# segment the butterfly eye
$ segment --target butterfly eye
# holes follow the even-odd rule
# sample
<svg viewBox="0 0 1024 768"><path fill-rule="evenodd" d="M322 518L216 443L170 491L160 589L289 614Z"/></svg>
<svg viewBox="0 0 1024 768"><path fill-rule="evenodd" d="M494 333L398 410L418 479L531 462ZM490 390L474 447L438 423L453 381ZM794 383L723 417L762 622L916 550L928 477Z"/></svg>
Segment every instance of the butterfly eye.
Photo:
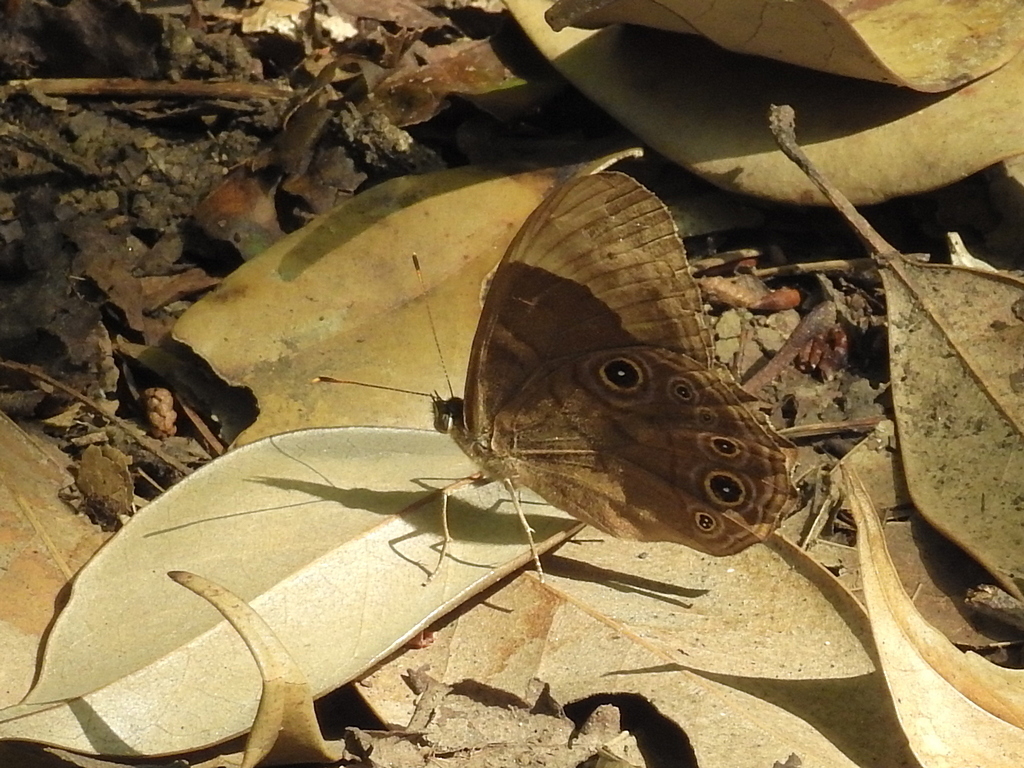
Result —
<svg viewBox="0 0 1024 768"><path fill-rule="evenodd" d="M746 496L742 482L734 474L723 472L712 472L705 480L705 489L713 499L726 506L734 506L743 502Z"/></svg>
<svg viewBox="0 0 1024 768"><path fill-rule="evenodd" d="M698 512L695 516L695 521L698 528L703 532L708 533L714 531L718 524L715 518L710 514L706 512Z"/></svg>
<svg viewBox="0 0 1024 768"><path fill-rule="evenodd" d="M733 440L722 437L714 437L711 442L713 449L720 455L724 457L735 457L739 452L739 446Z"/></svg>
<svg viewBox="0 0 1024 768"><path fill-rule="evenodd" d="M606 363L601 367L601 374L606 383L619 390L632 390L637 388L642 380L641 371L637 366L629 361L619 358Z"/></svg>
<svg viewBox="0 0 1024 768"><path fill-rule="evenodd" d="M437 399L433 401L434 415L434 425L436 430L443 433L449 433L458 425L463 424L463 401L458 398L452 398L448 400Z"/></svg>

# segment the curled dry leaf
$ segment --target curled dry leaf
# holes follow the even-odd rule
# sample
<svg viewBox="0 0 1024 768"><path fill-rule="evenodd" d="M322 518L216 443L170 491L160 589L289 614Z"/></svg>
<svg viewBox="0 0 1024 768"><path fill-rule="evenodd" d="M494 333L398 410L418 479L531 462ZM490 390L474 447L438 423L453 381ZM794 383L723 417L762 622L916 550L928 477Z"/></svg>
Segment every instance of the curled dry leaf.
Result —
<svg viewBox="0 0 1024 768"><path fill-rule="evenodd" d="M778 152L763 122L770 103L792 103L801 116L801 135L813 160L855 203L866 204L940 187L1006 158L1024 153L1024 132L1019 130L1019 116L1024 106L1024 56L1020 55L990 74L947 94L925 94L883 84L846 78L726 51L698 37L619 25L595 31L568 29L555 33L544 19L548 0L506 0L512 14L538 48L570 82L658 152L725 189L785 202L823 204L817 189ZM806 3L770 3L774 6L802 6Z"/></svg>
<svg viewBox="0 0 1024 768"><path fill-rule="evenodd" d="M252 607L223 587L197 575L182 571L172 571L167 576L209 602L231 625L242 639L257 665L262 679L262 689L258 709L247 742L241 768L252 768L271 756L275 764L290 762L295 763L330 762L340 759L342 749L327 744L322 737L313 707L313 692L305 676L285 645Z"/></svg>
<svg viewBox="0 0 1024 768"><path fill-rule="evenodd" d="M497 484L460 492L449 505L452 547L436 578L424 586L425 576L437 565L440 540L439 499L433 490L476 470L447 435L413 430L343 429L292 432L237 449L197 471L140 512L77 574L68 603L50 630L36 682L21 704L0 711L0 737L38 741L86 753L137 757L190 751L223 741L251 728L260 695L260 679L240 639L212 607L196 607L196 598L167 579L167 571L186 570L217 582L253 606L289 650L317 696L339 686L402 645L433 620L531 558L519 520ZM579 524L527 495L526 511L540 550L562 539Z"/></svg>
<svg viewBox="0 0 1024 768"><path fill-rule="evenodd" d="M851 510L857 523L864 599L867 604L879 657L903 730L922 768L961 768L975 765L987 768L1018 768L1024 760L1024 672L996 667L975 654L961 652L921 618L901 584L886 550L880 522L857 475L841 465L839 475Z"/></svg>
<svg viewBox="0 0 1024 768"><path fill-rule="evenodd" d="M1024 295L1024 282L1009 276L956 267L921 264L900 257L881 270L889 314L889 338L894 406L904 467L911 496L925 518L989 569L1005 588L1019 597L1024 586L1024 463L1024 360L1024 321L1014 313L1014 306Z"/></svg>
<svg viewBox="0 0 1024 768"><path fill-rule="evenodd" d="M1016 0L961 0L957 2L921 2L917 0L888 0L868 4L826 0L781 3L768 0L725 0L709 4L701 0L560 0L545 14L555 31L567 26L594 28L617 23L640 24L671 31L702 35L731 52L761 56L833 74L894 84L926 92L946 91L994 71L1012 58L1024 45L1024 13Z"/></svg>
<svg viewBox="0 0 1024 768"><path fill-rule="evenodd" d="M723 560L670 544L646 544L612 539L587 529L571 545L546 558L544 584L528 573L439 629L431 648L404 654L372 674L359 689L387 722L409 723L417 706L403 677L407 669L427 666L443 683L491 686L528 701L539 680L561 706L592 696L628 694L641 698L686 733L701 768L761 768L798 751L804 768L914 765L890 710L883 706L885 687L862 643L871 641L864 611L826 572L793 547L778 539Z"/></svg>

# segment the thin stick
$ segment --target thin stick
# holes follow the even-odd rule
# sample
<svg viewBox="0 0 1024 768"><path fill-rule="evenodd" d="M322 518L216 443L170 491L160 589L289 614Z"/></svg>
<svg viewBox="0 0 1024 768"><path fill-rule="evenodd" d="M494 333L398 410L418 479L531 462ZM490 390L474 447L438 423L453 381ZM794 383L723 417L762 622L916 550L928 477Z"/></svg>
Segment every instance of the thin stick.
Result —
<svg viewBox="0 0 1024 768"><path fill-rule="evenodd" d="M811 274L828 273L854 274L877 268L877 263L871 258L860 258L859 259L831 260L816 262L798 263L762 268L751 270L750 274L760 278L767 278L783 276L795 276Z"/></svg>
<svg viewBox="0 0 1024 768"><path fill-rule="evenodd" d="M0 89L0 97L6 97L14 93L39 93L51 96L71 97L124 98L144 99L161 98L239 100L284 100L293 96L294 92L260 83L228 82L215 83L193 80L159 81L122 78L41 78L9 81Z"/></svg>
<svg viewBox="0 0 1024 768"><path fill-rule="evenodd" d="M878 258L886 258L898 253L870 224L857 210L843 193L830 182L812 163L801 147L797 144L795 132L795 112L790 105L771 105L769 112L769 125L776 142L783 153L800 168L821 192L846 219L851 225L869 253Z"/></svg>
<svg viewBox="0 0 1024 768"><path fill-rule="evenodd" d="M192 470L165 452L160 446L158 441L143 434L139 428L115 415L107 413L100 405L83 394L49 376L34 366L8 361L0 360L0 366L11 370L20 371L65 393L119 428L126 434L155 456L185 476L189 475Z"/></svg>
<svg viewBox="0 0 1024 768"><path fill-rule="evenodd" d="M779 434L791 440L812 437L820 437L853 432L864 433L873 431L885 417L866 417L859 419L855 419L839 422L831 422L794 427L778 430Z"/></svg>

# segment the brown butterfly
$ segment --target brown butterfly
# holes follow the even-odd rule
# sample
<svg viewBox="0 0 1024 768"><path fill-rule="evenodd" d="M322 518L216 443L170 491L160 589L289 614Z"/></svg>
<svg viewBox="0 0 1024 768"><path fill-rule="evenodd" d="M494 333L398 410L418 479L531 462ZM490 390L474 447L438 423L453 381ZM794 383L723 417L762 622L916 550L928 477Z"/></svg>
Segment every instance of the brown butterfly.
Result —
<svg viewBox="0 0 1024 768"><path fill-rule="evenodd" d="M560 187L528 217L494 273L472 346L464 397L438 402L440 422L488 476L530 488L554 506L611 535L638 540L679 542L711 555L730 555L766 538L795 500L784 449L789 445L743 405L752 398L714 365L698 287L690 274L683 246L667 208L648 190L624 173L606 172L573 179Z"/></svg>

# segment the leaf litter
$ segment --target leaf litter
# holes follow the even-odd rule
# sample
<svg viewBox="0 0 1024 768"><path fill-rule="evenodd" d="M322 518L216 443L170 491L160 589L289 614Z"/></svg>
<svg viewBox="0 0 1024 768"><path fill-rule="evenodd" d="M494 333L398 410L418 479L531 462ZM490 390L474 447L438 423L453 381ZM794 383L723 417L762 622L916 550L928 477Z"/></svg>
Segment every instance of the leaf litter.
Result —
<svg viewBox="0 0 1024 768"><path fill-rule="evenodd" d="M84 303L74 292L64 292L67 311L86 318L89 322L52 327L60 332L56 337L78 357L103 374L100 387L95 386L95 374L78 375L76 382L85 392L115 396L124 403L131 402L123 392L122 381L127 382L127 390L141 389L132 379L143 369L138 367L138 360L148 359L158 370L160 364L152 362L154 349L148 349L136 357L137 347L117 337L107 327L142 335L135 337L152 344L159 339L181 311L181 300L217 281L221 275L238 263L238 254L230 251L236 246L227 245L237 234L247 232L246 204L240 207L241 214L232 226L237 229L225 230L228 240L222 240L220 247L207 250L205 269L179 269L184 263L180 255L197 253L187 239L172 228L167 232L166 221L173 221L175 214L162 213L158 206L139 204L134 209L121 204L120 196L115 206L109 193L115 181L140 179L141 160L154 151L159 152L166 138L140 139L118 133L119 120L130 114L132 120L188 119L188 115L207 115L204 119L210 124L210 115L235 114L242 118L273 125L279 112L273 106L268 113L251 112L251 107L241 108L241 101L228 102L234 106L209 101L210 106L181 104L173 107L167 102L123 101L108 108L102 123L93 121L91 126L89 117L78 117L79 129L90 128L93 136L108 133L128 149L128 157L121 167L118 160L106 164L119 170L104 183L108 186L94 197L82 195L83 207L90 215L97 215L105 222L106 230L115 233L114 240L83 218L81 223L73 218L70 226L64 209L60 217L53 217L50 199L25 197L20 212L32 211L35 218L19 219L15 227L11 218L4 219L3 235L16 241L22 240L50 260L47 275L57 287L68 262L60 249L42 247L54 243L71 243L74 249L86 254L75 261L86 278L100 289L97 297L86 294ZM263 178L270 180L254 200L265 207L269 201L276 204L264 210L276 209L280 200L295 200L287 195L297 195L304 203L299 209L292 209L294 215L281 217L278 229L283 234L319 210L324 210L348 194L354 184L358 184L360 172L400 172L411 167L420 170L435 167L437 155L421 151L423 145L416 140L409 144L409 135L374 112L358 113L347 109L336 112L343 133L348 136L361 136L365 141L356 145L358 150L331 157L321 144L323 137L332 135L334 122L329 130L320 131L316 125L330 110L313 99L305 112L311 121L302 129L301 121L297 119L291 137L278 145L281 148L272 154L256 155L253 141L246 139L240 142L234 157L243 161L256 157L257 159L246 163L249 180ZM808 341L806 351L800 355L817 375L831 379L826 394L812 394L795 372L786 371L784 378L797 386L788 390L798 395L787 403L785 398L779 400L773 416L779 423L792 423L793 409L802 414L804 428L815 426L816 413L827 420L844 420L854 402L870 403L883 396L883 403L875 403L865 411L869 420L885 404L882 389L863 387L862 371L847 372L841 357L845 344L853 351L855 365L863 365L865 359L870 359L878 341L885 337L877 330L877 288L869 278L842 270L831 279L819 279L816 283L796 278L801 288L817 298L821 294L836 302L839 314L834 323ZM785 311L767 315L738 314L738 322L727 315L720 321L721 335L730 339L732 350L725 358L733 358L735 369L744 376L764 366L774 353L778 357L786 339L799 322L799 314ZM817 259L847 259L852 251L848 237L813 218L789 222L777 212L768 212L769 230L774 242L755 250L762 260L780 249L794 255L800 249L793 232L813 233ZM92 161L88 155L77 155L74 146L86 146L80 142L69 149L52 134L26 132L29 143L22 143L21 151L35 162L39 156L64 173L90 180L104 164ZM132 292L132 278L117 273L117 263L102 254L123 249L118 243L126 243L128 251L141 256L132 269L144 273L156 267L163 272L145 277L163 281L162 294L167 299L148 299L139 309L138 297L149 292ZM409 82L415 82L418 56L424 62L422 45L408 45L401 34L395 34L394 27L372 26L372 38L409 67ZM688 248L699 253L705 247L712 256L735 249L738 254L749 241L744 242L744 234L723 237L713 231L695 235L688 241ZM384 82L372 68L361 64L333 81L355 86L353 93L373 82ZM70 98L52 90L48 94L41 84L33 90L35 101L14 102L19 105L36 103L52 108L59 103L55 99ZM845 535L852 542L852 529L846 527L841 515L826 522L825 532L832 539L842 541ZM195 206L203 193L216 187L208 178L199 180L182 198L189 201L186 207ZM53 306L34 301L43 294L38 291L47 285L42 279L36 285L36 294L25 294L22 305L34 310ZM592 570L606 580L614 576L609 571L630 573L643 558L635 558L628 566ZM852 445L853 437L832 436L828 449L843 454ZM324 60L314 51L302 61L312 75L323 71ZM127 351L133 361L132 367L111 365L113 348ZM714 728L698 729L700 740L708 749L718 749L713 741ZM424 416L415 402L405 405L405 412L420 425ZM843 734L816 722L819 732L842 744ZM83 424L67 411L66 423L74 425L85 434L95 429L95 426ZM778 753L770 761L782 764L796 751L779 745ZM132 232L142 232L144 236L135 240L124 235L128 221L141 223ZM774 701L761 687L754 693L754 701L747 705L760 707L755 701ZM122 326L109 325L110 310L130 320ZM147 200L154 192L137 188L134 190L134 200ZM948 223L959 214L951 208L939 209L938 217L945 216ZM262 83L251 83L251 94L261 93L266 98L269 93ZM365 17L358 15L366 10L357 10L346 17L359 25ZM225 147L231 147L231 133L218 132ZM211 51L208 41L195 38L201 42L193 50ZM436 386L437 375L424 370L424 377ZM876 688L865 688L876 692L865 695L870 702L879 700ZM163 166L173 177L175 165L164 160ZM763 293L762 287L755 284L742 290ZM227 209L214 207L210 221L217 222L217 213ZM769 280L778 280L778 275L762 268ZM91 310L89 301L96 301L102 312ZM65 198L60 203L74 207L75 199ZM186 381L196 375L191 369L180 380ZM426 100L431 110L438 102L436 97ZM838 360L829 370L821 361ZM751 323L757 329L753 336L745 329ZM855 754L849 744L843 747L846 755ZM264 223L275 224L273 217L265 214ZM786 392L785 381L772 385ZM466 286L466 296L471 297L477 291ZM752 605L763 601L763 597L749 598ZM245 115L270 115L269 118L246 118ZM327 176L319 172L321 168L334 169ZM804 449L810 464L819 461L808 456L810 449ZM470 717L476 721L484 716L478 711ZM880 727L887 735L893 732L891 726ZM1001 236L1006 243L1014 240L1004 232ZM732 642L742 645L747 642L740 636ZM473 642L485 648L489 647L483 639ZM22 125L33 124L29 119L22 117ZM230 11L225 11L222 20L230 19ZM443 742L443 733L431 737ZM15 210L5 207L0 199L0 210ZM410 339L419 336L419 332L410 332ZM171 30L180 37L181 27ZM219 38L223 42L230 39L230 34ZM95 113L88 110L81 112L87 116ZM154 241L153 232L162 233ZM265 394L258 399L262 402L269 395ZM839 326L843 333L839 334L834 329ZM442 112L441 119L451 119ZM43 394L52 401L55 396ZM878 214L885 220L885 211ZM1006 374L1013 381L1013 372ZM392 363L383 364L387 370ZM655 581L655 589L662 586ZM471 322L458 324L471 326Z"/></svg>

